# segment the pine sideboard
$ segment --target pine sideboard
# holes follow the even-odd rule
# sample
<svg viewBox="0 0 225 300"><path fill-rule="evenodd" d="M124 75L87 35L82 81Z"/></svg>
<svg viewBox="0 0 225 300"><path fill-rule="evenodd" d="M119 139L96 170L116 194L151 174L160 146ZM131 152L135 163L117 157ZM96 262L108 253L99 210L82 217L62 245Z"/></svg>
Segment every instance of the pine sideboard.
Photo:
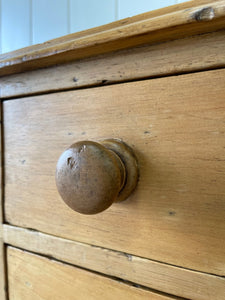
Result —
<svg viewBox="0 0 225 300"><path fill-rule="evenodd" d="M1 210L0 247L0 300L66 299L163 299L225 300L225 50L225 1L198 0L186 2L59 38L12 52L0 55L1 139ZM136 157L139 175L137 187L125 201L113 203L109 208L100 213L88 215L75 212L63 202L56 188L55 173L57 162L62 152L74 143L81 141L101 142L106 139L118 139L130 146ZM90 175L95 178L95 169Z"/></svg>

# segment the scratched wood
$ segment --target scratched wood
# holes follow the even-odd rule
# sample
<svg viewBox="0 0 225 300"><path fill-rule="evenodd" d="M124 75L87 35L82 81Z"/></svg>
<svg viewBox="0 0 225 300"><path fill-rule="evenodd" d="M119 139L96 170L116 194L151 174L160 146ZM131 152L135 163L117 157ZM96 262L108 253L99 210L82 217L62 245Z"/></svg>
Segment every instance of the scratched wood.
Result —
<svg viewBox="0 0 225 300"><path fill-rule="evenodd" d="M32 46L19 51L15 51L10 54L0 56L0 75L4 75L23 72L28 70L37 69L49 66L72 61L110 52L151 43L151 44L204 33L211 32L225 28L225 5L224 1L191 1L190 3L178 5L171 8L159 11L155 13L146 14L129 22L125 20L105 27L101 27L96 30L86 31L82 33L71 35L67 38L57 39L51 42L47 42L40 46Z"/></svg>
<svg viewBox="0 0 225 300"><path fill-rule="evenodd" d="M214 32L209 34L199 35L155 45L147 45L100 56L94 58L77 61L68 64L7 76L1 78L0 88L0 97L8 98L14 96L22 96L30 94L40 93L87 87L95 85L106 85L112 83L152 77L184 73L215 68L221 67L225 66L225 31L223 30L218 32Z"/></svg>
<svg viewBox="0 0 225 300"><path fill-rule="evenodd" d="M171 297L158 294L120 282L80 269L52 260L10 247L9 247L7 252L9 281L9 294L10 300L50 300L48 299L60 300L64 299L69 300L80 299L78 300L95 299L125 299L123 300L129 299L140 300L138 299L167 300L172 299Z"/></svg>
<svg viewBox="0 0 225 300"><path fill-rule="evenodd" d="M225 113L224 95L225 91L225 69L214 71L210 71L103 87L24 98L4 102L5 156L5 216L8 223L19 226L33 228L43 232L77 241L100 246L175 265L224 276L225 272L225 188L224 184L225 164L224 140L225 125L224 121ZM81 215L69 209L60 198L56 190L54 176L56 163L61 152L74 142L85 139L98 140L109 137L122 139L132 146L137 155L140 169L140 180L135 192L126 202L115 204L103 213L92 216Z"/></svg>
<svg viewBox="0 0 225 300"><path fill-rule="evenodd" d="M167 293L194 300L221 300L225 294L225 278L181 268L124 253L107 249L60 238L35 231L8 225L4 225L4 240L6 244L37 253L42 255L46 255L68 263L115 277L127 280L134 283Z"/></svg>

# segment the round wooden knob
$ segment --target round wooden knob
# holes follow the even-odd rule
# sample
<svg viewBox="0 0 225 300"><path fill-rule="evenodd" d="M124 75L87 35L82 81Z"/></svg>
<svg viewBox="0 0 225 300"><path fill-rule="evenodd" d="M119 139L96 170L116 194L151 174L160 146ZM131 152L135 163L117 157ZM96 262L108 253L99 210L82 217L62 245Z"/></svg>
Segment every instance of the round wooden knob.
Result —
<svg viewBox="0 0 225 300"><path fill-rule="evenodd" d="M108 139L99 143L91 141L84 141L78 142L70 146L60 157L57 164L56 173L56 183L59 193L66 204L75 211L85 214L95 214L103 211L109 207L113 202L125 200L132 192L136 186L138 178L138 170L136 158L131 148L126 144L119 140L113 139Z"/></svg>

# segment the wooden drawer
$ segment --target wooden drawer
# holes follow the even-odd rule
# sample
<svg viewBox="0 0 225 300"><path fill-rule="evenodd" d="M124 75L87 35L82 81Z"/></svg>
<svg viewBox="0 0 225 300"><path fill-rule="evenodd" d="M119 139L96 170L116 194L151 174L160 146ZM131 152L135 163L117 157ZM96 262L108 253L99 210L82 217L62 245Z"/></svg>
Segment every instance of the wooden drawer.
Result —
<svg viewBox="0 0 225 300"><path fill-rule="evenodd" d="M120 251L151 259L219 275L225 275L224 255L225 239L225 135L225 105L224 101L225 87L225 70L219 70L136 82L89 89L30 97L3 102L5 142L5 218L8 223L37 230L69 239ZM140 170L140 178L137 189L129 199L123 203L115 204L103 213L91 216L80 215L67 207L61 200L56 190L54 177L56 162L61 152L74 142L85 139L98 140L109 137L122 139L133 147L138 158Z"/></svg>
<svg viewBox="0 0 225 300"><path fill-rule="evenodd" d="M7 252L9 287L9 294L10 300L40 300L63 300L61 299L71 300L80 299L78 300L95 299L137 299L168 300L172 298L131 286L120 281L113 280L81 269L39 256L13 248L8 248Z"/></svg>

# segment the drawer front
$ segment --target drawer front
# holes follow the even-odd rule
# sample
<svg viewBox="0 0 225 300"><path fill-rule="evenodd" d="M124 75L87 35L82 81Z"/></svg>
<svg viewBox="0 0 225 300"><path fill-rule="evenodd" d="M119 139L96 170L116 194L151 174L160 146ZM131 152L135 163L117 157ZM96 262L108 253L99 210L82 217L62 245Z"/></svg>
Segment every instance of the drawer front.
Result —
<svg viewBox="0 0 225 300"><path fill-rule="evenodd" d="M141 299L164 300L168 300L172 298L143 290L99 275L58 262L14 248L8 248L7 252L9 287L9 296L10 300L52 300L63 300L61 299L71 300L80 299L78 300L95 299L132 299L137 300Z"/></svg>
<svg viewBox="0 0 225 300"><path fill-rule="evenodd" d="M225 275L225 187L224 183L225 179L225 70L212 71L108 86L32 97L3 102L5 149L5 218L8 223L37 230L73 240L108 248L201 271ZM56 163L62 151L76 141L89 139L98 141L105 138L120 138L133 147L138 159L140 171L140 178L137 188L130 198L125 202L114 204L107 210L97 215L87 216L74 212L63 203L57 192L54 179Z"/></svg>

